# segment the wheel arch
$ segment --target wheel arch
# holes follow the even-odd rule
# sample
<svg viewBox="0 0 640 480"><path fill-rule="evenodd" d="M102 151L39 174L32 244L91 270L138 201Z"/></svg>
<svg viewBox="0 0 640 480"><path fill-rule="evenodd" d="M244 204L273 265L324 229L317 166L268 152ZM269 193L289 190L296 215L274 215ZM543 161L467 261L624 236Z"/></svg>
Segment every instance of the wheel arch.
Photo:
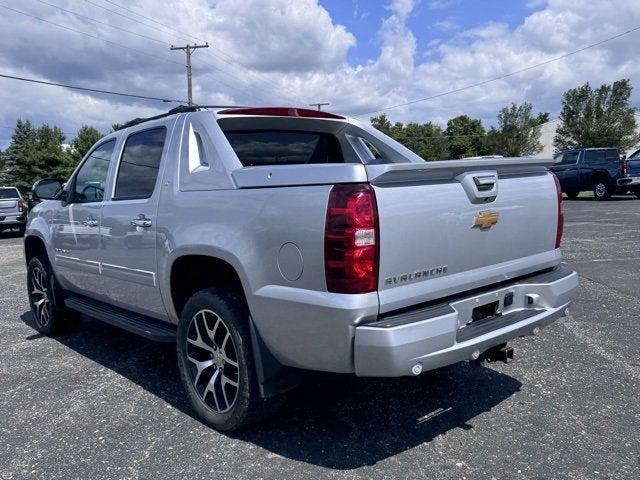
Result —
<svg viewBox="0 0 640 480"><path fill-rule="evenodd" d="M236 268L228 261L216 256L200 253L186 253L175 257L171 263L168 277L169 281L169 292L171 300L171 305L178 320L188 299L196 292L204 289L223 286L231 289L242 297L246 302L246 294L241 277Z"/></svg>
<svg viewBox="0 0 640 480"><path fill-rule="evenodd" d="M24 238L24 251L25 261L28 266L31 259L38 256L48 261L48 254L45 242L39 235L29 234Z"/></svg>
<svg viewBox="0 0 640 480"><path fill-rule="evenodd" d="M591 180L591 184L594 185L597 181L601 180L605 180L608 185L611 186L613 185L611 178L608 172L606 171L601 170L597 170L592 173Z"/></svg>
<svg viewBox="0 0 640 480"><path fill-rule="evenodd" d="M195 293L203 289L222 286L232 289L245 304L250 312L246 289L247 281L242 270L238 269L229 261L218 256L205 253L185 253L174 258L169 269L169 291L171 298L171 306L178 320L187 301ZM250 342L260 389L260 395L264 398L272 397L294 388L300 382L296 370L281 365L263 341L250 315L249 321Z"/></svg>

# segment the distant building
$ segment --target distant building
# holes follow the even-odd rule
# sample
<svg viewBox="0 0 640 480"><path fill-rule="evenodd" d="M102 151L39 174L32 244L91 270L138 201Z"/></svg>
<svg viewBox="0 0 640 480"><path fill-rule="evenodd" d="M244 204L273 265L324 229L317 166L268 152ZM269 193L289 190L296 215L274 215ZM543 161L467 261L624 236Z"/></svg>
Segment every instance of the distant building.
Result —
<svg viewBox="0 0 640 480"><path fill-rule="evenodd" d="M546 158L553 157L555 151L553 145L553 140L557 129L560 123L559 119L554 119L542 125L541 130L540 140L543 146L543 150L535 156L540 157L544 157ZM640 143L624 153L629 155L640 148ZM638 125L637 131L640 132L640 114L636 114L636 118ZM606 147L608 145L602 145L602 147Z"/></svg>

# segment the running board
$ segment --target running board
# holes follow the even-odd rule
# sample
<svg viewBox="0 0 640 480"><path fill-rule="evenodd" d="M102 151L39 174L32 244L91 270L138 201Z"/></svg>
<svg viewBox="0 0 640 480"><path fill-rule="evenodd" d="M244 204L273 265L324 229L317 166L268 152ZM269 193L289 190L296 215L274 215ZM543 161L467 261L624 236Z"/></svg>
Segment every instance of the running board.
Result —
<svg viewBox="0 0 640 480"><path fill-rule="evenodd" d="M95 300L73 295L65 298L65 306L69 308L80 312L98 320L123 329L154 341L163 342L176 342L176 327L169 323L136 313Z"/></svg>

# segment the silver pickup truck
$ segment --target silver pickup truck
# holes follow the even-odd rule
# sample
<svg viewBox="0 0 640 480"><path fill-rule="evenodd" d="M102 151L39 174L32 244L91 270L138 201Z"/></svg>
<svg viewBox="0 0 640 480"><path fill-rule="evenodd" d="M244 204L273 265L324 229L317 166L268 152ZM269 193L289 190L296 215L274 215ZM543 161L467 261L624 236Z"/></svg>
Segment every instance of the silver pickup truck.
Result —
<svg viewBox="0 0 640 480"><path fill-rule="evenodd" d="M6 229L17 229L23 235L26 227L27 207L22 196L16 187L0 187L0 232Z"/></svg>
<svg viewBox="0 0 640 480"><path fill-rule="evenodd" d="M325 112L292 108L182 108L153 118L133 121L97 142L65 184L50 178L35 183L34 197L44 200L30 212L25 241L29 296L37 328L47 335L65 324L65 315L79 312L155 340L176 342L180 377L193 408L204 421L220 430L233 430L263 416L277 405L280 394L295 385L301 369L380 377L411 376L456 362L479 359L517 337L530 335L564 315L578 284L577 275L561 265L560 243L563 229L562 197L555 177L546 170L553 161L534 158L492 158L428 162L367 124Z"/></svg>

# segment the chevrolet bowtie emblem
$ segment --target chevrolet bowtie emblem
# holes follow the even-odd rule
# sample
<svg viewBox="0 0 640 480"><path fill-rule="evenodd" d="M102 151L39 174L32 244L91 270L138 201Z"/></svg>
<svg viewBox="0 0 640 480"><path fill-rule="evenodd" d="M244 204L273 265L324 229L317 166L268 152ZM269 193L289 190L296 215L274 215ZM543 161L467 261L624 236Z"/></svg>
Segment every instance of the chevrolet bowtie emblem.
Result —
<svg viewBox="0 0 640 480"><path fill-rule="evenodd" d="M482 230L487 230L497 223L499 218L499 214L495 212L490 211L486 210L488 211L483 211L476 214L472 228L478 227Z"/></svg>

